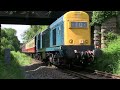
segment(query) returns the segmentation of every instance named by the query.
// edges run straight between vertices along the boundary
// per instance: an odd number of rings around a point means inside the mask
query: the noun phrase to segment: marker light
[[[85,40],[85,43],[88,43],[88,40]]]
[[[73,40],[71,39],[70,38],[69,43],[73,43]]]

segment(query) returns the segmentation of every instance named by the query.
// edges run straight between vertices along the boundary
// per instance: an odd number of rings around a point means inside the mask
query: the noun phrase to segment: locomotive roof
[[[64,20],[63,18],[69,14],[72,13],[80,12],[88,15],[86,12],[82,11],[70,11],[68,12],[67,12],[63,15],[50,25],[50,28],[52,28],[59,23]]]
[[[63,19],[64,15],[63,15],[54,22],[50,25],[50,28],[53,28],[54,26],[62,21],[63,21]]]

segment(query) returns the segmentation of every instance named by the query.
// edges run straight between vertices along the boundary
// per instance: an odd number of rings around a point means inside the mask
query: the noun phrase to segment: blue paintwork
[[[50,29],[54,30],[52,29],[55,28],[56,25],[63,21],[64,16],[62,16],[50,25]]]
[[[38,33],[40,34],[36,35],[36,52],[40,52],[39,51],[42,47],[42,35],[41,34],[43,33]],[[40,48],[38,48],[38,37],[40,40]]]
[[[53,47],[54,49],[53,42],[53,30],[56,29],[56,45],[54,46],[59,46],[64,44],[64,26],[63,28],[64,23],[63,18],[65,16],[61,16],[60,18],[50,25],[50,30],[51,28],[50,33],[50,47]]]
[[[61,45],[64,45],[64,21],[61,25]]]
[[[57,51],[61,50],[61,46],[57,46],[59,47],[50,47],[45,49],[45,51]]]
[[[37,39],[36,40],[38,40],[38,38],[40,38],[40,48],[38,51],[38,46],[37,45],[38,41],[37,41],[36,42],[37,52],[43,51],[41,52],[46,51],[52,51],[61,50],[61,45],[64,45],[64,21],[63,20],[64,16],[62,16],[54,22],[49,26],[50,30],[50,47],[46,48],[42,48],[42,34],[44,31],[38,34],[40,34],[40,37],[37,36]],[[53,45],[53,30],[56,29],[56,45]]]
[[[56,28],[57,28],[56,37],[57,35],[56,40],[56,44],[57,46],[62,45],[63,45],[62,38],[62,36],[63,32],[62,34],[63,30],[62,31],[61,27],[63,23],[62,21]]]
[[[42,47],[42,33],[40,33],[40,50]]]

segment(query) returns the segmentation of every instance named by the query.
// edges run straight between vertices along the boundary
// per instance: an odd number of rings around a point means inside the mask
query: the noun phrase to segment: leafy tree
[[[1,39],[3,37],[7,37],[7,33],[6,35],[5,30],[1,29]]]
[[[7,38],[3,37],[1,39],[1,48],[2,52],[6,47],[7,49],[7,47],[9,44],[9,42]]]
[[[102,23],[103,22],[108,19],[114,16],[116,17],[120,12],[120,11],[93,11],[92,20],[91,25],[101,25]]]
[[[15,50],[16,51],[20,50],[20,42],[17,37],[16,34],[16,30],[11,28],[5,28],[1,30],[1,45],[0,46],[2,51],[6,48],[10,48],[11,50]]]
[[[8,37],[9,38],[11,39],[12,37],[16,36],[16,30],[11,28],[4,28],[4,30]]]
[[[35,36],[37,34],[45,30],[48,26],[46,25],[31,25],[31,27],[26,31],[24,33],[22,36],[23,36],[23,42],[25,42],[29,40]]]

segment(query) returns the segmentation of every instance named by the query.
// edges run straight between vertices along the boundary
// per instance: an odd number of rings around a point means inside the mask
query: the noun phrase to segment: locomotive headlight
[[[73,43],[73,40],[71,39],[70,38],[69,43]]]
[[[74,49],[74,53],[77,53],[79,51],[75,50]]]

